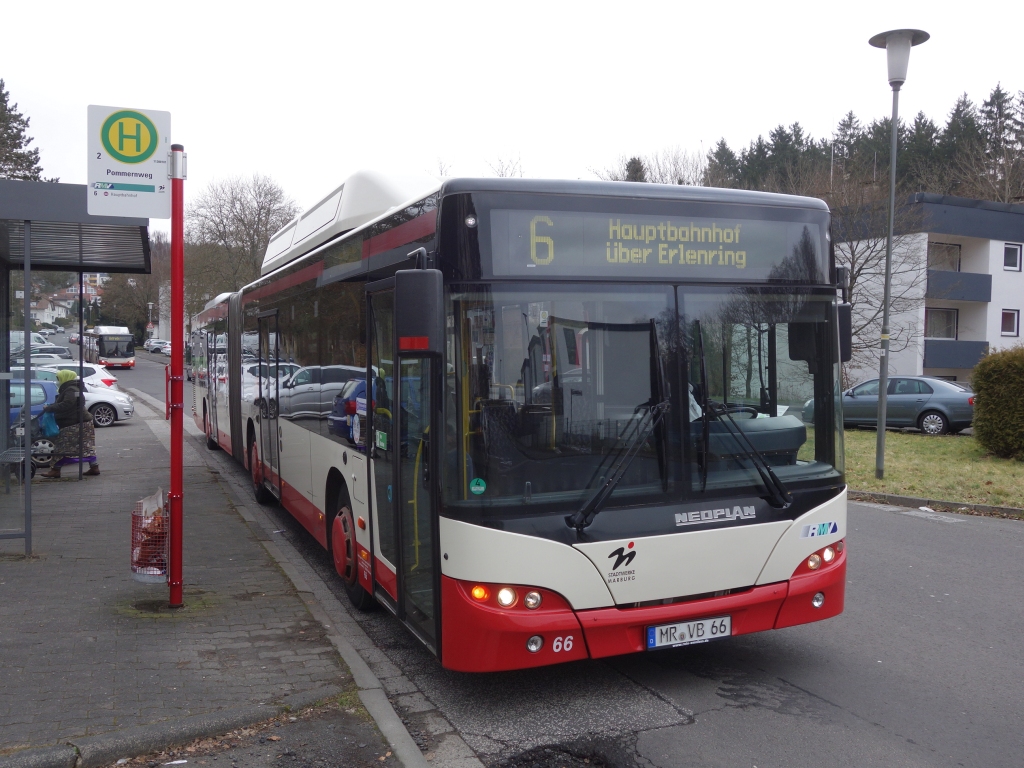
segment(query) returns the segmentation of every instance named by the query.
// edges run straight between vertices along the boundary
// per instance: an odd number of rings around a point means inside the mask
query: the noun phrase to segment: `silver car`
[[[89,387],[119,389],[117,385],[118,379],[103,366],[93,363],[83,363],[82,370],[84,381]],[[54,364],[49,364],[45,366],[58,370],[65,369],[74,371],[77,375],[79,371],[79,363],[75,362],[71,363],[61,362]]]
[[[888,428],[916,427],[928,436],[959,432],[971,426],[973,420],[974,394],[969,385],[928,376],[893,376],[888,380],[886,422]],[[876,426],[879,397],[879,379],[872,379],[845,390],[843,397],[843,418],[845,427]],[[809,407],[813,410],[813,400],[805,404],[805,421]]]
[[[117,421],[121,421],[131,418],[134,413],[134,402],[132,397],[123,392],[108,388],[90,388],[85,394],[86,407],[92,415],[96,427],[107,427],[112,425]]]

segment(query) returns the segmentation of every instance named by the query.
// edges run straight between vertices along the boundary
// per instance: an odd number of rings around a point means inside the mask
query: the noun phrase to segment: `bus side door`
[[[280,463],[279,459],[280,439],[278,420],[278,396],[279,376],[277,370],[279,353],[278,314],[276,309],[259,314],[259,353],[258,357],[259,375],[259,440],[260,458],[263,463],[263,475],[265,483],[278,499],[281,494]],[[212,378],[216,374],[211,366],[210,374]],[[211,382],[212,390],[217,382]]]
[[[219,382],[218,361],[215,346],[215,332],[209,328],[205,331],[205,352],[208,365],[207,394],[207,424],[208,436],[214,443],[218,442],[218,396]]]
[[[439,362],[414,350],[403,350],[402,339],[396,336],[394,291],[385,289],[369,295],[370,380],[374,383],[367,397],[372,419],[367,444],[371,461],[375,494],[373,515],[377,563],[374,580],[386,591],[397,616],[435,652],[437,648],[437,582],[436,526],[433,460],[430,449],[430,423],[435,404],[433,378]]]

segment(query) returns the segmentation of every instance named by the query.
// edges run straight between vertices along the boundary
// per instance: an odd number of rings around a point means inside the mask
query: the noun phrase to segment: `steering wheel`
[[[717,415],[722,415],[736,413],[747,413],[751,414],[752,418],[757,418],[760,412],[755,406],[745,405],[724,405],[717,403],[712,403],[712,411]]]

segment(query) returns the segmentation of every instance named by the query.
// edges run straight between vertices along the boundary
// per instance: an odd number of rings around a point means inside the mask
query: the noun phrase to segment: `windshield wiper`
[[[704,464],[702,470],[702,490],[706,489],[709,449],[709,414],[713,414],[726,428],[735,441],[743,457],[751,461],[765,486],[771,506],[786,510],[793,502],[793,498],[786,487],[773,471],[766,458],[758,451],[744,431],[739,426],[729,412],[727,403],[720,406],[711,402],[708,395],[705,359],[700,321],[695,321],[697,332],[701,366],[702,404],[704,411],[703,437],[704,443]],[[728,422],[721,418],[727,417]]]
[[[747,446],[746,451],[737,439],[737,443],[745,457],[751,460],[759,474],[770,496],[770,502],[773,507],[784,509],[788,508],[793,502],[793,498],[786,487],[773,471],[766,458],[759,452],[728,411],[727,406],[723,405],[720,411],[717,405],[712,405],[712,409],[716,416],[722,424],[727,424],[720,417],[724,415],[732,426],[728,430],[735,440],[737,435],[742,437]]]
[[[666,399],[649,407],[646,414],[637,424],[632,438],[620,452],[604,483],[577,512],[567,518],[567,522],[580,534],[588,527],[610,498],[612,493],[623,478],[627,470],[640,449],[660,422],[669,405],[670,400]]]

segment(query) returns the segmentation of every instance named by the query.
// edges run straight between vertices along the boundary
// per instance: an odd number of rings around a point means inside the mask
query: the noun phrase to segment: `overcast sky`
[[[867,46],[871,34],[901,27],[924,28],[933,38],[912,52],[907,83],[901,94],[901,115],[911,116],[921,109],[941,125],[958,95],[965,92],[978,104],[998,81],[1013,92],[1024,88],[1022,5],[1018,2],[710,2],[382,2],[207,2],[9,3],[4,6],[0,77],[30,123],[46,174],[70,183],[86,182],[86,109],[89,104],[170,110],[174,141],[185,145],[190,160],[186,193],[195,194],[213,179],[257,172],[273,177],[305,209],[359,168],[437,172],[441,160],[453,175],[487,175],[500,158],[520,161],[526,177],[589,178],[624,155],[654,152],[672,146],[704,152],[723,136],[736,151],[779,124],[798,121],[816,138],[828,136],[848,109],[865,121],[888,115],[891,106],[884,52]]]

